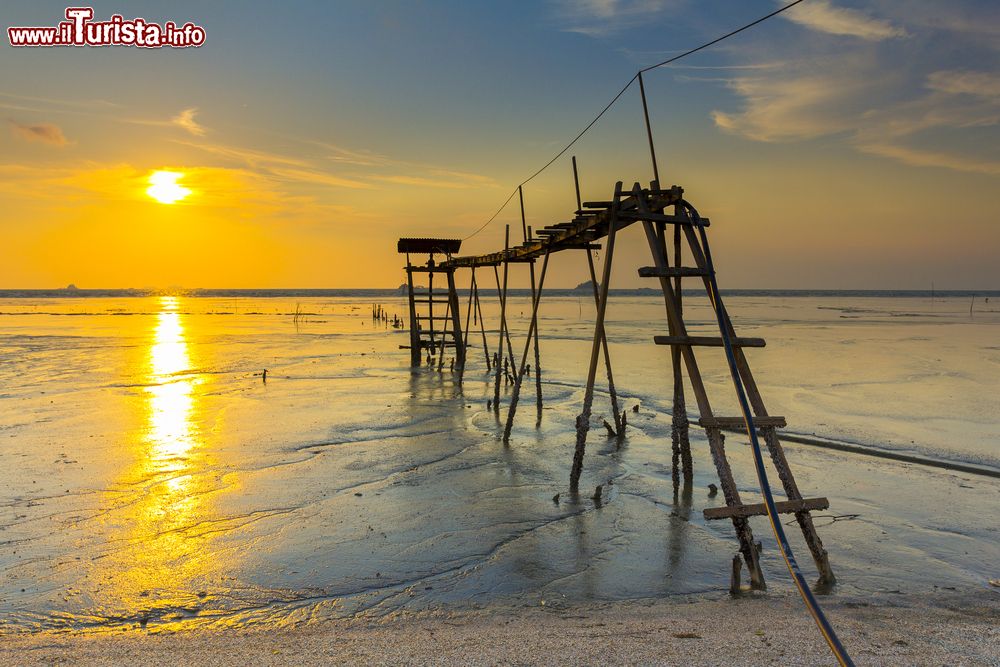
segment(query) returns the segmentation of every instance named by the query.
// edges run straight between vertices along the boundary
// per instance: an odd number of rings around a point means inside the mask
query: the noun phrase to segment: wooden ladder
[[[410,345],[400,345],[400,349],[410,349],[412,366],[421,366],[423,353],[426,349],[430,358],[438,354],[437,365],[443,365],[445,351],[449,348],[455,349],[455,366],[460,369],[464,367],[465,357],[465,347],[460,324],[458,297],[454,277],[455,268],[436,266],[431,258],[426,265],[411,265],[408,253],[406,267],[410,317]],[[414,274],[427,274],[427,290],[418,292],[415,287]],[[434,291],[434,278],[435,274],[444,274],[446,278],[446,289]]]
[[[708,267],[701,242],[694,229],[694,222],[679,204],[673,216],[664,216],[662,211],[639,210],[654,265],[638,269],[640,277],[658,279],[664,298],[670,335],[653,337],[656,344],[671,346],[675,365],[675,383],[680,376],[678,358],[682,360],[695,396],[699,412],[698,425],[705,429],[713,461],[718,473],[727,507],[706,509],[703,514],[707,520],[731,519],[740,543],[740,551],[750,574],[752,588],[763,589],[765,584],[759,562],[760,544],[755,542],[749,520],[750,516],[767,516],[765,504],[743,504],[725,451],[723,430],[746,430],[743,417],[715,416],[709,400],[694,351],[696,347],[723,347],[722,337],[690,335],[683,317],[681,298],[681,278],[701,278],[707,293],[712,294]],[[744,352],[744,348],[763,347],[766,341],[759,338],[738,338],[730,323],[730,335],[737,367],[755,415],[754,422],[764,440],[788,500],[777,503],[778,512],[795,516],[818,569],[821,585],[832,585],[835,579],[827,554],[813,524],[810,511],[828,509],[829,503],[826,498],[804,498],[797,485],[778,438],[777,429],[786,426],[785,418],[768,414]],[[681,238],[685,238],[695,267],[681,267]],[[672,225],[675,265],[669,263],[666,241],[668,225]],[[675,401],[679,391],[683,401],[683,386],[675,388]],[[642,210],[645,199],[636,196]]]

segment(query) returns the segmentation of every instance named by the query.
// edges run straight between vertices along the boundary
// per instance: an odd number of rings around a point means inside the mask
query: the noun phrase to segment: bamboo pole
[[[537,322],[535,322],[533,338],[534,342],[534,358],[536,398],[536,424],[540,422],[542,414],[543,403],[541,381],[539,338]],[[531,238],[531,227],[526,225],[526,219],[522,186],[518,187],[523,236],[526,244]],[[529,266],[532,302],[535,302],[536,286],[534,261],[530,261]]]
[[[574,493],[578,491],[592,407],[594,386],[601,338],[600,333],[604,324],[607,302],[608,289],[614,252],[617,227],[617,211],[621,197],[622,183],[617,182],[611,210],[612,214],[609,223],[608,239],[594,333],[582,413],[576,419],[576,444],[570,478],[570,491]]]
[[[507,258],[509,247],[510,226],[506,224],[505,231],[504,260],[503,282],[500,294],[500,322],[499,353],[495,376],[494,399],[493,406],[494,412],[499,413],[500,382],[503,369],[503,351],[504,335],[506,331],[506,302],[509,267],[509,262]],[[513,360],[513,354],[510,355],[511,363]]]
[[[492,365],[489,354],[487,337],[485,331],[485,326],[482,313],[478,290],[478,285],[473,272],[473,288],[475,301],[476,311],[478,315],[478,319],[482,337],[484,354],[486,359],[486,367],[488,373],[491,369]]]
[[[532,298],[532,314],[528,334],[513,388],[503,438],[504,445],[508,443],[518,403],[521,386],[525,372],[533,335],[537,330],[537,316],[549,258],[549,250],[546,249],[537,289]]]
[[[602,344],[610,397],[612,405],[612,409],[616,431],[620,437],[624,435],[618,401],[614,382],[609,349],[605,330],[602,324],[601,331],[601,344]],[[595,301],[595,304],[599,305],[599,296],[592,251],[588,247],[586,251]],[[582,209],[582,204],[580,190],[576,156],[572,156],[572,163],[577,206],[577,210]]]

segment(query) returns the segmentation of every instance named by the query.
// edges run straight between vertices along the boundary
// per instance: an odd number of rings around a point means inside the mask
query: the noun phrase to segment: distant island
[[[594,282],[590,280],[584,282],[577,285],[573,290],[575,292],[581,291],[592,292],[595,290]],[[596,287],[599,288],[599,283]]]

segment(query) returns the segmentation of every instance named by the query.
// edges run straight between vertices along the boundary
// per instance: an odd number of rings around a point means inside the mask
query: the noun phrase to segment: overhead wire
[[[669,64],[708,48],[759,24],[799,4],[805,0],[795,0],[768,14],[712,40],[659,63],[640,69],[622,88],[612,99],[575,137],[554,156],[540,168],[516,186],[494,214],[468,236],[463,237],[463,241],[473,238],[484,230],[496,219],[517,193],[518,189],[532,180],[543,172],[561,157],[589,131],[623,95],[639,77],[640,74]]]

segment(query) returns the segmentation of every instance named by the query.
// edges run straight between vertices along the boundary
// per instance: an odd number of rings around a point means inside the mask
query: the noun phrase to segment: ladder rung
[[[428,348],[451,347],[455,347],[456,343],[452,341],[434,341],[433,343],[429,341],[421,340],[420,345],[421,348]]]
[[[705,428],[745,428],[745,421],[743,417],[720,417],[714,416],[699,419],[698,424]],[[755,427],[773,427],[782,428],[786,426],[786,421],[784,416],[771,416],[761,417],[755,416],[753,419]]]
[[[583,202],[583,207],[591,209],[609,208],[613,205],[614,201],[590,201],[588,202]]]
[[[730,518],[742,518],[767,515],[766,505],[762,503],[729,507],[708,508],[703,511],[704,519],[709,520],[716,520]],[[779,514],[789,514],[807,511],[824,510],[829,508],[829,500],[825,498],[811,498],[813,499],[791,500],[781,501],[774,503]]]
[[[417,316],[416,319],[419,320],[438,320],[449,321],[452,319],[449,315],[448,317],[442,316]]]
[[[654,342],[658,345],[676,345],[699,346],[722,347],[723,343],[722,337],[699,336],[654,336]],[[735,347],[764,347],[766,343],[764,339],[760,338],[733,338],[731,344]]]
[[[638,271],[639,277],[677,277],[700,276],[705,276],[709,275],[708,271],[697,267],[666,267],[662,269],[655,267],[641,267]]]

